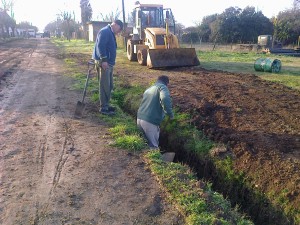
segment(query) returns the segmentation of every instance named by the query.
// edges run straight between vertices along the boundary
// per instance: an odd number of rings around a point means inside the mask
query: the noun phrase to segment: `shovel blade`
[[[82,118],[83,113],[85,108],[85,104],[79,101],[78,100],[76,107],[74,117],[78,119]]]
[[[173,162],[175,156],[175,152],[164,152],[166,153],[162,154],[162,161],[167,162]]]

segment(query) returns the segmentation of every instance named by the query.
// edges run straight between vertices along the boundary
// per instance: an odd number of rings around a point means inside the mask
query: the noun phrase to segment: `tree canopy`
[[[254,7],[249,6],[243,9],[236,7],[230,7],[224,10],[224,13],[209,15],[203,18],[201,23],[196,25],[196,29],[192,30],[190,29],[186,29],[187,32],[181,36],[183,41],[188,41],[197,42],[200,40],[206,42],[217,42],[226,44],[227,43],[257,43],[257,39],[259,35],[267,34],[274,35],[277,39],[285,44],[291,44],[298,40],[298,36],[300,36],[300,0],[294,0],[295,2],[293,8],[279,13],[276,17],[270,19],[263,15],[262,11],[256,11]]]
[[[90,4],[89,0],[80,0],[81,16],[81,21],[82,25],[84,25],[89,21],[91,20],[93,11],[92,10],[91,4]]]

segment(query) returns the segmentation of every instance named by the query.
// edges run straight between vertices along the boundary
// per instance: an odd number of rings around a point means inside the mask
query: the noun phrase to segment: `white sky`
[[[221,14],[226,8],[238,6],[243,9],[248,6],[252,6],[261,11],[266,17],[270,18],[277,15],[281,11],[292,8],[293,0],[277,0],[273,1],[267,0],[211,0],[207,1],[195,0],[186,0],[182,1],[168,0],[152,0],[144,1],[140,0],[141,3],[155,3],[162,4],[167,8],[171,8],[177,22],[182,24],[187,27],[195,25],[196,22],[201,22],[202,18],[205,16],[211,15],[215,13]],[[80,0],[14,0],[14,8],[15,18],[17,22],[27,21],[32,23],[32,25],[36,26],[42,31],[47,24],[57,19],[57,14],[65,11],[70,12],[75,12],[77,22],[81,20],[80,13]],[[93,20],[98,20],[101,12],[104,16],[110,13],[122,10],[122,0],[90,0],[93,11]],[[124,0],[124,5],[126,17],[131,10],[136,0]],[[119,19],[123,18],[122,13]]]

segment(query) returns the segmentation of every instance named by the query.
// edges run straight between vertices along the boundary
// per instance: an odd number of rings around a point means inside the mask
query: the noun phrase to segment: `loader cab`
[[[133,12],[133,20],[135,33],[138,34],[140,39],[144,39],[145,34],[143,32],[145,28],[152,28],[156,27],[165,28],[166,26],[166,17],[170,17],[168,19],[169,28],[172,33],[175,26],[175,22],[171,9],[165,9],[164,10],[163,5],[153,4],[137,4]]]

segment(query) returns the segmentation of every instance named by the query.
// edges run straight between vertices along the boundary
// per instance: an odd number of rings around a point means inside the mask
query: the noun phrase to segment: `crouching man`
[[[159,144],[160,125],[166,115],[171,119],[173,119],[174,115],[172,107],[172,102],[168,88],[169,80],[168,76],[163,75],[159,76],[155,84],[146,89],[144,93],[143,92],[143,97],[137,113],[137,125],[144,135],[150,148],[158,148]]]

